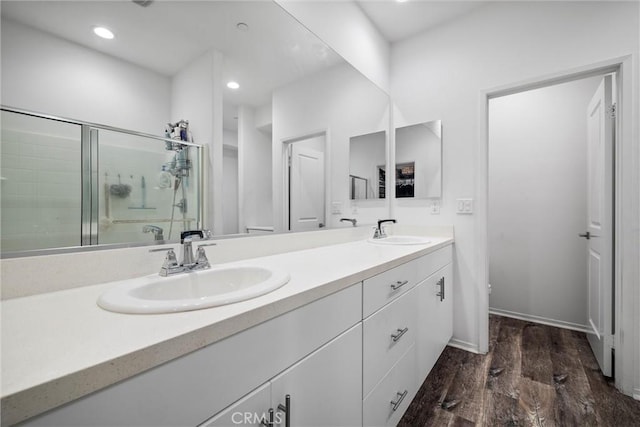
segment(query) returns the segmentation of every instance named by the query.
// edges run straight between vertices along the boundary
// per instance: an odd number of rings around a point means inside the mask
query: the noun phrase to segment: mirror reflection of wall
[[[386,161],[386,135],[385,131],[380,131],[350,138],[349,177],[349,184],[350,200],[357,200],[380,199],[385,199],[385,174],[384,170]]]
[[[438,198],[442,197],[442,125],[440,120],[396,128],[395,133],[396,187],[396,197],[420,199]]]

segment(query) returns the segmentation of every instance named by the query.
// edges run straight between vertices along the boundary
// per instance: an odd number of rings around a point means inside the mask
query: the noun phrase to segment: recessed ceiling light
[[[227,87],[231,89],[239,89],[240,85],[236,82],[234,81],[230,81],[227,83]]]
[[[399,3],[403,3],[408,1],[407,0],[395,0]]]
[[[115,37],[113,32],[110,30],[104,27],[103,27],[98,26],[94,27],[93,32],[98,36],[105,39],[112,39]]]
[[[250,29],[249,28],[248,24],[247,24],[243,22],[238,22],[240,23],[237,23],[236,27],[239,31],[246,32]]]

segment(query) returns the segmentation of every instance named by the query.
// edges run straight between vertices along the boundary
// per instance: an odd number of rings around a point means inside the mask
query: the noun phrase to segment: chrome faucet
[[[358,219],[352,218],[342,218],[341,217],[340,222],[351,222],[354,228],[355,226],[356,228],[357,220]]]
[[[396,219],[386,219],[384,220],[378,220],[377,223],[377,227],[374,232],[373,239],[381,239],[387,237],[386,233],[383,227],[382,228],[382,224],[387,222],[396,223]]]
[[[164,239],[163,233],[163,229],[160,227],[152,225],[146,225],[142,228],[143,233],[153,233],[155,242],[156,241],[163,241]]]
[[[207,230],[189,230],[181,233],[182,254],[182,258],[179,263],[173,248],[165,249],[167,248],[154,249],[150,252],[164,251],[168,251],[159,273],[162,276],[167,276],[179,273],[200,270],[210,268],[210,264],[207,258],[204,246],[209,246],[216,245],[216,243],[199,244],[195,256],[194,255],[192,245],[194,236],[198,236],[202,239],[209,238],[212,234]]]

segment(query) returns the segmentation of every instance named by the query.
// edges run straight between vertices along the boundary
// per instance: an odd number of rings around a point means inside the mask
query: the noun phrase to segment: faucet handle
[[[210,268],[210,264],[207,258],[206,253],[204,247],[200,246],[197,248],[196,257],[196,262],[197,268],[202,269]]]
[[[159,273],[162,276],[166,276],[170,274],[182,270],[177,260],[176,255],[173,249],[168,249],[165,259]]]

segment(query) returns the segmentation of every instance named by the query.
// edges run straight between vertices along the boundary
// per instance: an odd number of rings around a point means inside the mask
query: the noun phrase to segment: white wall
[[[349,167],[349,137],[386,129],[388,122],[388,96],[350,66],[345,64],[308,77],[275,91],[273,98],[273,181],[274,225],[277,230],[284,230],[283,215],[284,210],[283,195],[283,141],[301,137],[327,130],[328,148],[325,153],[330,169],[329,176],[331,183],[327,191],[332,201],[342,203],[342,214],[330,215],[327,219],[327,227],[345,226],[339,223],[340,216],[352,216],[358,218],[359,223],[368,223],[388,214],[385,207],[376,207],[367,212],[367,208],[359,208],[357,212],[352,212],[349,197],[348,181]]]
[[[444,148],[443,193],[441,215],[429,215],[427,208],[396,208],[395,213],[400,222],[420,224],[453,224],[455,228],[455,301],[454,337],[459,344],[478,349],[484,331],[478,328],[479,316],[478,301],[486,290],[477,272],[481,270],[478,243],[483,225],[476,222],[476,215],[455,215],[455,199],[467,197],[477,198],[476,183],[480,121],[478,105],[481,91],[563,71],[638,52],[639,3],[635,2],[497,2],[483,7],[450,23],[392,46],[391,93],[397,106],[398,122],[409,123],[435,119],[443,119]],[[640,385],[640,374],[636,371],[636,377]]]
[[[571,327],[589,330],[587,314],[587,241],[577,235],[586,231],[587,187],[587,106],[602,77],[596,77],[492,99],[489,104],[489,242],[491,295],[490,300],[491,309]]]
[[[174,76],[171,83],[171,109],[172,121],[183,119],[188,120],[194,143],[203,144],[207,147],[207,158],[205,162],[205,167],[210,175],[205,179],[206,197],[205,227],[211,228],[216,235],[222,234],[224,229],[223,198],[223,136],[222,81],[221,77],[222,55],[215,51],[208,51]]]
[[[355,2],[347,1],[310,1],[288,0],[275,0],[278,4],[368,78],[382,89],[388,92],[389,88],[389,56],[390,48],[388,43]]]
[[[249,106],[241,106],[238,111],[238,142],[240,214],[239,231],[246,232],[246,226],[273,226],[272,175],[272,142],[271,133],[262,131],[258,127],[268,127],[271,122],[270,115],[264,113],[270,108],[262,108],[257,111]]]
[[[162,135],[170,114],[170,79],[132,64],[64,40],[12,21],[2,19],[1,26],[2,84],[1,103],[6,105],[38,112],[144,132],[156,135]]]

